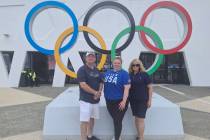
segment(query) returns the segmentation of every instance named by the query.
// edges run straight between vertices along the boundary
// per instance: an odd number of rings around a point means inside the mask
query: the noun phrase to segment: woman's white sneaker
[[[113,140],[115,140],[114,136],[112,139]],[[120,136],[119,140],[122,140]]]

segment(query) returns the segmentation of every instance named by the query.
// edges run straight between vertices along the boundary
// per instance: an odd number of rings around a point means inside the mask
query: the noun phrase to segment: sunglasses
[[[134,66],[139,67],[140,67],[140,64],[132,64],[132,67],[136,67]]]

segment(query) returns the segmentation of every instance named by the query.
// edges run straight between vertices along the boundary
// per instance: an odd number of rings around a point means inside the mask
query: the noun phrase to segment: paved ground
[[[40,86],[42,87],[29,88],[31,87],[9,89],[7,88],[0,88],[0,140],[41,140],[42,129],[43,125],[43,121],[45,106],[53,99],[68,87],[60,88],[52,88],[48,86]],[[154,85],[154,91],[164,97],[177,104],[181,106],[181,109],[184,127],[185,134],[185,140],[210,140],[210,87],[206,88],[196,87],[192,87],[180,85]]]

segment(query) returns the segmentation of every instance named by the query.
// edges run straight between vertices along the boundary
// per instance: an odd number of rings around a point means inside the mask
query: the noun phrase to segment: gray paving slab
[[[154,92],[155,92],[160,95],[173,102],[173,103],[177,103],[190,100],[188,97],[181,95],[175,93],[166,89],[156,86],[153,88]]]
[[[16,89],[21,90],[36,94],[52,98],[58,97],[57,96],[64,91],[69,87],[71,86],[63,87],[57,87],[45,86],[41,86],[39,87],[21,87]]]
[[[19,134],[31,132],[35,131],[42,130],[43,124],[44,115],[45,107],[49,102],[40,102],[36,103],[28,104],[14,106],[6,107],[1,107],[0,110],[0,137],[6,137]]]
[[[183,122],[184,128],[184,132],[191,135],[200,137],[205,138],[210,140],[210,113],[201,112],[188,109],[181,108]]]
[[[207,97],[205,96],[210,96],[210,87],[195,87],[183,85],[163,85],[165,86],[172,89],[185,93],[188,97],[193,99],[198,98]]]

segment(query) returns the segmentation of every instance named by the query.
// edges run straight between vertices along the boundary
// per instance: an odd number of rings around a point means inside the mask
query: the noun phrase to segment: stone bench
[[[80,136],[79,106],[78,95],[79,97],[79,91],[78,87],[71,87],[65,91],[61,94],[49,104],[46,108],[44,121],[43,138],[45,140],[79,140]],[[159,95],[154,93],[152,101],[152,107],[148,110],[146,118],[145,139],[154,139],[156,140],[161,139],[168,139],[172,140],[183,139],[184,136],[182,120],[179,106],[167,100]],[[113,135],[113,127],[112,120],[107,111],[104,98],[102,97],[100,104],[100,119],[96,121],[94,130],[94,134],[101,138],[105,140],[109,140]],[[123,130],[122,132],[123,140],[130,140],[134,139],[136,135],[136,131],[133,118],[130,107],[127,111],[123,121]]]

